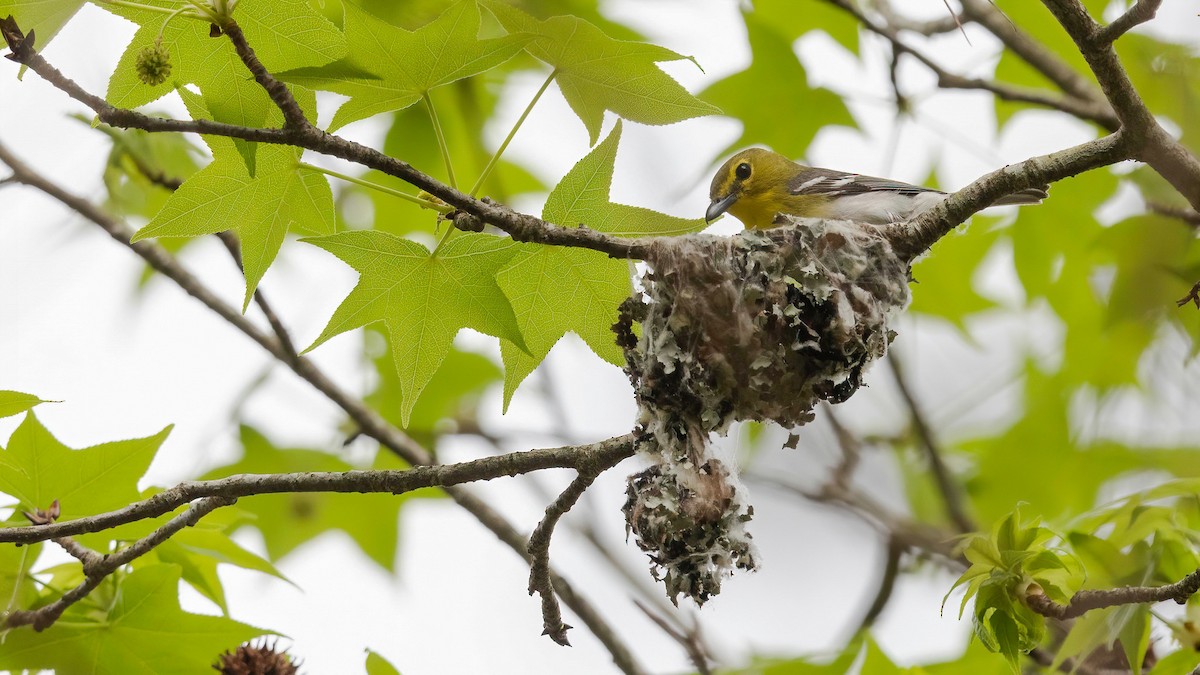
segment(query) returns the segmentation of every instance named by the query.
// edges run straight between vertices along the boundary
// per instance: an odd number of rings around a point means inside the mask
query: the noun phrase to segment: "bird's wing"
[[[941,191],[893,180],[832,170],[812,167],[795,176],[788,188],[792,195],[819,195],[833,197],[857,195],[874,192],[885,192],[909,196],[929,192],[943,194]]]

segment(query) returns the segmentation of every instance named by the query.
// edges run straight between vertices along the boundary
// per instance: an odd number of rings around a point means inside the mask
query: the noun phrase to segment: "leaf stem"
[[[447,171],[449,185],[457,190],[457,185],[448,147],[444,133],[429,93],[426,91],[423,95],[423,99],[431,119],[432,124]]]
[[[403,192],[387,186],[303,162],[299,162],[299,166],[320,173],[351,183],[358,185],[400,198],[422,207],[442,213],[448,213],[454,209],[448,205]]]
[[[554,80],[557,74],[557,69],[553,69],[515,123],[507,136],[494,154],[469,192],[470,196],[475,197],[486,180],[538,101]]]

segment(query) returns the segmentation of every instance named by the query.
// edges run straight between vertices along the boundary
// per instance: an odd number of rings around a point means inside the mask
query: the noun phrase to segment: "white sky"
[[[29,189],[9,187],[0,193],[0,386],[63,401],[36,410],[51,431],[73,448],[153,433],[169,423],[177,425],[143,484],[170,484],[237,457],[236,428],[228,402],[269,365],[266,354],[169,283],[157,279],[141,297],[133,293],[141,262],[89,224]],[[279,565],[297,586],[239,569],[222,569],[233,617],[290,635],[309,673],[354,673],[367,647],[383,653],[405,674],[612,673],[609,655],[582,627],[572,633],[573,649],[563,649],[542,636],[538,600],[525,595],[528,570],[515,555],[449,501],[410,503],[403,512],[399,578],[389,578],[336,533],[314,540]],[[717,655],[735,663],[753,654],[794,654],[832,648],[846,638],[873,591],[881,552],[873,533],[855,520],[753,487],[756,515],[752,528],[765,564],[758,574],[735,576],[699,615]],[[921,102],[920,123],[903,125],[894,158],[887,157],[893,114],[880,42],[864,38],[865,69],[821,35],[797,43],[812,82],[852,94],[852,111],[865,130],[829,129],[820,135],[808,159],[825,166],[921,181],[935,163],[943,187],[955,188],[996,167],[1088,139],[1086,127],[1034,112],[995,140],[990,99],[977,93],[945,93]],[[1030,316],[986,317],[971,323],[972,345],[943,324],[901,318],[897,345],[940,432],[948,436],[994,424],[1012,411],[1014,391],[1007,373],[1023,354],[1057,335],[1055,324],[1036,312]],[[714,117],[660,128],[626,124],[614,187],[614,200],[696,217],[708,203],[699,170],[740,133],[737,122]],[[63,115],[83,109],[31,74],[20,83],[7,63],[0,74],[0,138],[36,168],[78,193],[100,200],[106,137]],[[484,424],[503,433],[550,428],[534,380],[551,377],[580,442],[628,432],[634,407],[626,378],[572,338],[562,342],[501,418],[499,388],[484,398]],[[609,16],[628,22],[659,43],[700,60],[705,74],[684,61],[665,67],[694,91],[744,67],[749,58],[735,4],[727,0],[623,0],[606,5]],[[621,582],[569,528],[588,511],[579,508],[556,531],[551,560],[600,609],[652,672],[687,670],[683,652],[633,607]],[[289,241],[262,284],[299,343],[309,344],[355,279],[353,271],[319,250]],[[970,626],[937,611],[950,577],[926,572],[903,578],[875,633],[888,652],[903,663],[955,652]],[[247,408],[248,420],[282,446],[336,447],[339,411],[279,366]],[[102,91],[133,26],[88,5],[45,52],[52,63],[93,92]],[[557,94],[543,98],[508,153],[552,184],[587,152],[587,134]],[[605,475],[587,495],[603,534],[633,569],[647,578],[645,557],[625,540],[620,505],[632,461]],[[861,431],[896,429],[903,415],[882,368],[840,412]],[[183,262],[231,303],[241,299],[242,280],[217,241],[203,241],[188,249]],[[770,453],[766,464],[816,480],[835,455],[826,428],[815,424],[798,450]],[[539,521],[545,502],[519,480],[505,480],[479,489],[526,532]],[[995,43],[973,29],[971,46],[954,33],[936,41],[939,61],[987,72],[995,58]],[[334,339],[312,355],[345,388],[361,391],[364,378],[355,363],[356,333]],[[497,143],[542,81],[532,74],[508,89],[490,133]],[[894,469],[887,457],[869,457],[860,477],[884,500],[901,507]],[[1002,254],[977,281],[998,299],[1019,300]],[[1155,23],[1184,35],[1200,34],[1197,18],[1180,3],[1168,3]],[[474,438],[445,441],[442,459],[454,462],[490,452]],[[370,120],[345,130],[357,140],[378,144],[383,126]],[[930,91],[933,83],[918,67],[904,69],[909,93]],[[940,0],[907,0],[900,8],[929,16],[945,11]],[[496,354],[493,340],[463,334],[460,345]],[[194,611],[215,611],[205,600],[185,589],[185,606]],[[549,491],[566,485],[568,472],[538,477]],[[544,445],[545,437],[518,437],[513,449]],[[0,420],[0,439],[5,439],[18,420]],[[239,540],[261,551],[254,535]]]

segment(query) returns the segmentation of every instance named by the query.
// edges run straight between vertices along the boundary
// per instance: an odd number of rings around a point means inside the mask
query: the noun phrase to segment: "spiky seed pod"
[[[220,655],[213,669],[224,675],[298,675],[298,664],[284,651],[277,651],[277,643],[264,642],[260,645],[249,643],[241,645],[232,653],[227,652]]]
[[[170,75],[172,69],[169,50],[162,45],[162,39],[160,35],[156,40],[154,45],[143,48],[138,54],[135,66],[138,77],[143,83],[152,86],[156,86],[165,82]]]

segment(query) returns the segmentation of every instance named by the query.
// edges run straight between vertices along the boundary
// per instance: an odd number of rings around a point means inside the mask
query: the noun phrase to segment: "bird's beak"
[[[707,209],[705,216],[706,223],[710,223],[726,212],[737,200],[740,195],[735,191],[725,197],[713,200]]]

